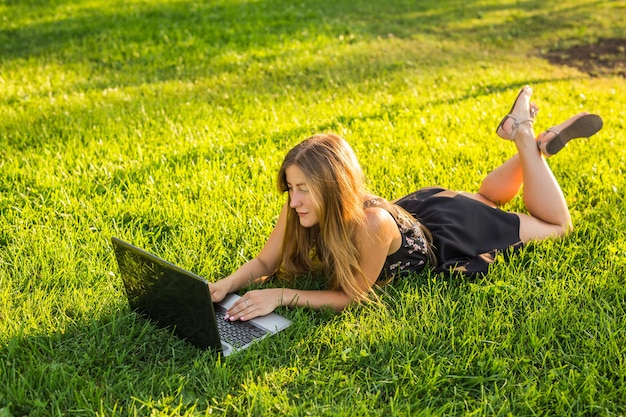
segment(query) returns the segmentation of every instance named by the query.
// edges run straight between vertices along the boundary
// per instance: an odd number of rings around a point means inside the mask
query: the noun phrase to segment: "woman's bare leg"
[[[478,194],[497,205],[502,205],[508,202],[518,194],[523,182],[522,169],[519,156],[516,154],[499,167],[487,175],[483,181],[479,190]],[[547,135],[555,135],[569,126],[582,117],[589,114],[588,112],[582,112],[553,127],[539,134],[535,139],[537,141],[543,140]],[[543,157],[549,157],[544,154]]]
[[[518,194],[521,188],[523,180],[522,169],[520,162],[519,156],[515,155],[485,177],[478,192],[477,199],[481,200],[485,199],[493,205],[502,205],[507,203]],[[525,86],[518,95],[509,114],[503,119],[496,132],[500,136],[506,139],[512,139],[510,136],[516,123],[523,121],[534,121],[539,109],[535,104],[529,102],[532,90],[529,86]],[[529,112],[521,119],[518,115],[514,114],[515,109],[521,105],[518,101],[528,102],[528,108]]]
[[[531,240],[563,235],[570,231],[572,227],[570,213],[561,189],[553,174],[539,150],[536,143],[535,136],[530,123],[521,123],[512,136],[518,151],[519,162],[521,166],[523,185],[523,199],[530,216],[523,214],[519,214],[521,222],[520,227],[520,238],[525,242]],[[514,110],[515,115],[523,120],[529,113],[529,103],[531,90]]]
[[[511,129],[518,153],[486,176],[477,194],[463,193],[468,196],[491,206],[501,205],[511,200],[519,191],[523,183],[523,200],[530,215],[519,213],[520,221],[520,238],[525,242],[532,240],[563,235],[571,230],[571,218],[561,189],[537,146],[531,123],[525,122],[515,127],[510,119]],[[512,110],[512,114],[520,121],[529,119],[531,90],[528,86],[520,94],[520,98]]]
[[[478,194],[496,205],[504,205],[517,195],[523,183],[522,166],[520,162],[520,156],[516,154],[497,168],[489,173],[482,181]]]

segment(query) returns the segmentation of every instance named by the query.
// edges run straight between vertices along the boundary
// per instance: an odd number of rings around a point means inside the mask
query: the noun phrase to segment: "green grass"
[[[626,37],[623,1],[508,1],[310,0],[206,1],[2,0],[0,4],[0,415],[160,415],[581,415],[620,416],[626,413],[626,326],[624,180],[626,83],[623,78],[592,78],[571,68],[551,66],[540,54],[554,48],[591,43],[601,37]],[[531,245],[508,262],[498,262],[487,278],[472,281],[426,273],[380,290],[385,306],[351,307],[341,315],[303,310],[281,310],[295,325],[251,350],[223,359],[195,349],[129,312],[110,245],[110,236],[117,235],[214,281],[225,275],[259,251],[285,198],[276,192],[275,173],[287,149],[314,132],[335,130],[353,145],[376,193],[392,199],[422,186],[437,184],[455,189],[475,190],[484,175],[513,153],[513,144],[497,139],[493,130],[523,84],[532,83],[541,112],[535,128],[544,129],[583,109],[601,113],[606,126],[594,139],[575,142],[550,162],[569,202],[576,230],[568,239]],[[520,198],[507,208],[522,209]]]

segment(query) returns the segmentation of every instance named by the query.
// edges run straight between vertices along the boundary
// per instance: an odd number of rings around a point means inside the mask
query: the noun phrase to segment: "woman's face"
[[[303,227],[311,227],[319,223],[317,205],[310,192],[305,175],[297,165],[291,165],[285,169],[286,179],[290,201],[290,207],[294,209],[299,217],[300,223]]]

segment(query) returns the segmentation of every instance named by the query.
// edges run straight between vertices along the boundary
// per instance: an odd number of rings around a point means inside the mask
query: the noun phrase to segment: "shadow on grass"
[[[37,5],[38,19],[18,27],[8,24],[0,32],[0,54],[3,60],[59,54],[68,61],[82,60],[84,55],[105,60],[110,57],[144,64],[156,59],[179,56],[197,47],[204,60],[225,49],[242,51],[255,48],[271,48],[287,40],[301,38],[318,33],[334,36],[356,34],[371,37],[384,37],[391,33],[400,37],[411,37],[418,34],[441,35],[445,38],[481,40],[486,41],[500,37],[516,38],[522,36],[536,38],[553,31],[554,27],[564,22],[578,22],[582,25],[598,5],[605,3],[600,1],[556,7],[560,3],[531,0],[507,4],[497,1],[423,1],[418,3],[398,0],[384,2],[315,0],[306,0],[297,4],[287,4],[281,0],[265,0],[257,2],[245,1],[201,3],[194,1],[136,3],[112,2],[107,10],[84,6],[79,2],[61,1]],[[506,12],[515,10],[524,11],[531,14],[496,23],[480,21],[489,12]],[[116,55],[126,45],[137,45],[134,55],[141,52],[140,44],[151,44],[155,49],[143,57]],[[29,2],[22,2],[21,6],[9,6],[29,8]],[[96,50],[82,49],[89,46],[99,46]],[[54,14],[68,17],[49,19]]]
[[[281,0],[267,0],[256,2],[227,2],[216,4],[191,2],[126,4],[122,2],[103,8],[84,7],[78,2],[37,3],[38,10],[31,23],[5,25],[0,31],[0,61],[6,63],[22,59],[35,59],[44,65],[56,63],[64,68],[75,68],[79,75],[72,80],[68,75],[69,90],[42,92],[42,96],[124,87],[137,87],[152,84],[163,100],[147,97],[145,91],[133,90],[123,97],[92,97],[110,106],[92,113],[89,120],[77,120],[77,116],[84,117],[85,105],[62,100],[32,108],[28,97],[9,96],[6,104],[23,113],[5,119],[1,141],[13,148],[20,149],[89,136],[101,131],[102,138],[113,139],[107,129],[112,116],[135,115],[133,122],[113,120],[128,130],[127,136],[133,137],[141,127],[142,117],[170,116],[175,119],[177,104],[187,102],[210,103],[212,108],[232,108],[244,91],[284,101],[291,86],[304,93],[331,95],[338,87],[346,84],[359,85],[386,74],[393,74],[411,68],[415,76],[437,73],[451,67],[479,66],[481,60],[494,60],[494,56],[480,56],[481,47],[498,48],[514,44],[516,40],[533,41],[547,35],[563,22],[577,22],[586,17],[600,2],[557,7],[557,3],[530,1],[506,5],[473,1],[463,3],[430,1],[417,4],[400,0],[388,2],[306,1],[286,6]],[[521,87],[504,84],[482,86],[456,100],[464,100],[488,91],[496,92]],[[173,88],[164,93],[157,84],[170,81],[185,81],[198,84],[191,89]],[[392,37],[417,41],[390,47],[380,39],[394,40]],[[326,57],[317,55],[360,42],[338,55]],[[312,58],[293,61],[293,47],[302,55],[309,50]],[[489,13],[501,13],[508,17],[502,21],[483,19]],[[25,14],[28,4],[11,6],[16,14]],[[429,100],[422,107],[438,104]],[[152,107],[144,114],[147,101]],[[346,120],[354,119],[349,115],[341,115]],[[472,43],[471,47],[455,47]]]
[[[143,383],[151,378],[149,371],[171,376],[172,371],[202,355],[177,341],[165,331],[155,331],[149,323],[142,323],[133,315],[120,313],[116,315],[74,327],[65,333],[46,335],[16,336],[0,349],[1,366],[0,370],[6,388],[5,401],[14,415],[53,415],[57,407],[74,403],[78,409],[80,401],[94,405],[101,401],[120,402],[120,407],[132,402],[132,395],[144,395],[158,398],[163,387],[159,385],[165,378],[148,390]],[[136,385],[137,391],[131,388]]]
[[[226,358],[210,350],[201,350],[174,336],[170,330],[158,328],[149,321],[134,313],[120,311],[110,316],[74,325],[66,332],[47,335],[17,335],[0,348],[0,376],[3,382],[2,405],[14,415],[63,415],[80,410],[102,411],[105,415],[114,410],[124,415],[134,409],[153,408],[164,410],[168,406],[183,406],[188,410],[196,406],[203,409],[214,400],[237,394],[245,378],[256,374],[259,368],[268,372],[283,367],[274,350],[288,351],[287,344],[302,337],[304,329],[300,326],[293,326],[296,331],[285,330],[281,334],[261,341],[251,348]]]
[[[106,9],[82,6],[78,3],[60,2],[38,7],[38,18],[19,26],[7,24],[0,31],[0,55],[3,62],[23,58],[41,59],[43,63],[55,58],[64,65],[86,62],[96,79],[101,72],[125,72],[102,82],[101,87],[179,79],[192,79],[217,70],[212,64],[212,59],[226,52],[238,54],[249,53],[256,59],[268,59],[268,52],[290,42],[317,43],[319,38],[334,42],[393,36],[403,38],[426,36],[435,41],[448,40],[462,42],[471,41],[486,45],[508,44],[518,38],[532,41],[552,32],[564,22],[583,22],[602,1],[560,7],[541,1],[526,1],[508,5],[495,1],[488,3],[476,1],[456,2],[427,1],[418,3],[395,0],[385,2],[312,0],[287,5],[281,0],[265,0],[257,2],[225,2],[219,5],[192,1],[129,4],[114,2]],[[503,21],[483,21],[483,16],[492,12],[515,13]],[[436,62],[441,57],[429,56]],[[50,20],[50,15],[62,16]],[[13,8],[29,7],[25,4]]]

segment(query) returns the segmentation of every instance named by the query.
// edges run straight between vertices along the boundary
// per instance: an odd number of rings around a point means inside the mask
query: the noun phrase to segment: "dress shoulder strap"
[[[368,200],[366,200],[363,204],[363,208],[379,207],[384,206],[384,200],[385,199],[377,197],[379,198],[372,198]]]

